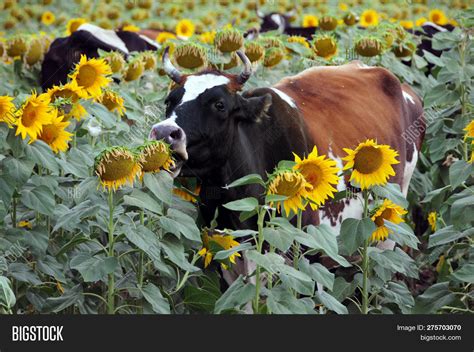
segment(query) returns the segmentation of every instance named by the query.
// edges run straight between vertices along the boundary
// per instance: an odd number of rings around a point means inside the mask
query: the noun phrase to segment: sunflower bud
[[[157,62],[155,55],[153,52],[148,51],[146,52],[142,52],[139,56],[142,61],[144,65],[144,69],[147,70],[151,70],[155,69]]]
[[[124,77],[125,81],[133,81],[141,77],[143,73],[144,69],[144,65],[142,61],[138,59],[131,62],[127,65],[127,68]]]
[[[410,42],[404,42],[406,43],[401,43],[396,45],[392,48],[392,52],[398,57],[407,57],[412,56],[416,49],[416,45],[414,43]]]
[[[31,66],[38,62],[42,59],[43,55],[43,47],[42,42],[40,38],[36,38],[32,40],[31,40],[28,46],[28,49],[26,53],[24,58],[26,63]]]
[[[263,65],[266,67],[273,67],[279,64],[283,59],[285,55],[284,51],[280,48],[271,48],[266,51]]]
[[[335,40],[332,36],[328,35],[323,35],[316,37],[313,43],[313,49],[316,55],[320,57],[322,57],[326,59],[329,59],[337,53],[337,44]]]
[[[355,51],[360,55],[366,57],[372,57],[381,54],[383,49],[383,44],[379,39],[373,38],[363,38],[359,40],[358,40],[355,45]]]
[[[329,31],[334,30],[337,26],[338,23],[336,18],[331,16],[323,16],[319,21],[319,27],[323,30]]]
[[[352,12],[348,12],[344,17],[343,19],[344,23],[348,26],[352,26],[356,24],[358,20],[357,16],[353,13]]]
[[[215,45],[220,51],[224,53],[229,52],[233,52],[239,49],[243,46],[244,42],[244,38],[241,32],[235,29],[231,28],[227,29],[221,30],[216,33],[215,40]]]
[[[186,43],[181,45],[176,48],[173,54],[174,58],[179,65],[184,68],[190,69],[194,69],[205,65],[207,61],[206,51],[200,45],[192,43]]]
[[[254,41],[250,41],[245,43],[245,53],[246,55],[252,63],[260,60],[264,57],[265,51],[264,47],[260,44]]]

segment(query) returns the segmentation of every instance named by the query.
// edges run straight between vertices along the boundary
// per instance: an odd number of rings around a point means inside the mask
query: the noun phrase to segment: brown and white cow
[[[280,160],[291,160],[293,151],[299,155],[308,155],[315,144],[319,151],[333,158],[342,166],[341,159],[345,154],[342,148],[353,148],[360,142],[372,137],[382,144],[387,144],[398,151],[400,163],[395,166],[396,175],[390,180],[399,184],[405,195],[414,169],[423,136],[419,134],[416,140],[402,138],[403,133],[415,122],[423,122],[423,112],[420,100],[410,87],[401,83],[394,75],[384,68],[367,66],[356,61],[339,67],[316,67],[308,69],[292,77],[286,77],[272,87],[253,89],[240,93],[251,72],[250,63],[243,53],[238,53],[246,67],[240,75],[232,75],[216,71],[206,71],[191,75],[183,75],[172,65],[166,49],[163,59],[165,70],[175,83],[166,100],[166,119],[153,126],[149,137],[153,139],[163,139],[171,144],[179,160],[174,171],[175,175],[198,177],[202,183],[200,195],[202,204],[201,209],[205,220],[210,221],[219,207],[218,223],[220,227],[238,228],[255,225],[251,223],[240,224],[237,214],[220,207],[227,202],[249,196],[262,196],[261,186],[252,185],[229,189],[223,187],[246,174],[257,173],[265,177],[267,172],[271,172]],[[306,212],[310,215],[306,222],[323,222],[337,228],[345,217],[360,217],[362,212],[358,200],[353,199],[336,209],[325,208],[319,214]],[[346,187],[342,179],[337,189],[342,190]]]

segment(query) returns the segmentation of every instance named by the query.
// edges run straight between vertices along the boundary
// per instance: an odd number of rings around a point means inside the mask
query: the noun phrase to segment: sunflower
[[[95,98],[101,95],[102,88],[108,85],[111,80],[107,75],[113,74],[110,67],[103,59],[90,58],[89,61],[85,55],[81,55],[80,62],[76,66],[74,72],[68,76],[76,82],[82,93],[86,96]]]
[[[175,30],[176,34],[178,37],[186,39],[190,37],[194,34],[195,29],[195,25],[194,24],[191,20],[187,19],[181,19],[176,26]]]
[[[170,171],[170,168],[174,166],[174,162],[171,155],[172,153],[169,145],[161,140],[151,140],[153,141],[148,141],[138,148],[138,152],[140,153],[142,161],[142,172],[157,172],[163,169],[169,171]]]
[[[133,81],[139,79],[142,75],[144,71],[144,65],[143,61],[138,58],[134,60],[129,62],[127,66],[126,70],[124,74],[124,78],[126,82]]]
[[[188,189],[183,187],[179,188],[173,188],[173,194],[174,194],[184,200],[189,202],[196,203],[201,189],[201,185],[196,185],[196,186],[193,191],[188,190]]]
[[[402,20],[399,22],[402,27],[407,30],[409,30],[413,29],[414,25],[413,21],[407,20]]]
[[[306,47],[306,48],[310,48],[310,46],[308,42],[305,37],[295,35],[289,37],[288,40],[289,43],[297,43]]]
[[[32,229],[33,226],[32,226],[31,222],[24,220],[20,221],[19,221],[17,225],[19,228],[23,228]]]
[[[124,113],[125,109],[124,104],[124,99],[116,93],[112,91],[108,90],[107,89],[98,99],[99,102],[107,108],[110,112],[117,111],[121,117]]]
[[[391,231],[384,225],[384,221],[387,220],[396,224],[398,224],[404,221],[402,216],[408,212],[401,207],[389,200],[385,199],[380,207],[377,208],[371,218],[375,223],[377,227],[375,231],[373,232],[371,237],[371,241],[382,241],[386,239]]]
[[[44,125],[43,126],[42,132],[38,135],[38,139],[42,140],[50,146],[54,153],[64,152],[68,150],[68,141],[71,139],[72,133],[67,132],[65,129],[71,122],[63,121],[64,117],[63,115],[58,116],[58,111],[59,110],[55,109],[54,115],[49,123]]]
[[[416,27],[420,27],[425,23],[428,21],[426,17],[420,17],[422,18],[418,18],[415,22]]]
[[[199,41],[201,41],[203,43],[212,45],[214,43],[215,35],[216,37],[216,32],[214,31],[207,31],[209,32],[205,32],[199,35]]]
[[[302,26],[306,28],[311,27],[317,27],[319,22],[317,17],[313,15],[304,15],[303,18]]]
[[[22,139],[26,139],[26,135],[28,135],[31,141],[36,140],[38,135],[42,131],[43,125],[50,123],[51,120],[54,115],[54,109],[49,105],[50,101],[49,95],[45,93],[38,95],[34,92],[30,96],[16,113],[15,125],[17,126],[16,135],[21,134]]]
[[[377,26],[379,22],[378,15],[376,11],[372,9],[367,9],[369,10],[365,10],[361,15],[360,22],[361,27]]]
[[[47,93],[50,97],[51,103],[55,104],[56,106],[64,116],[64,121],[73,118],[79,120],[87,114],[87,112],[83,106],[79,103],[79,99],[83,97],[83,92],[77,85],[77,81],[72,81],[64,85],[57,86],[56,85],[48,89]]]
[[[321,206],[329,197],[334,198],[334,193],[338,190],[332,185],[337,185],[339,181],[337,174],[340,170],[336,165],[335,161],[326,157],[325,155],[318,155],[318,151],[315,145],[312,151],[307,158],[301,159],[298,155],[294,154],[296,164],[293,169],[298,171],[303,175],[305,179],[312,187],[309,199],[311,200],[310,204],[312,209],[316,210],[317,206]]]
[[[400,163],[396,158],[399,153],[387,145],[379,145],[373,140],[367,140],[361,143],[353,150],[347,148],[343,148],[348,155],[341,159],[346,162],[343,170],[352,169],[350,181],[355,181],[362,189],[366,189],[376,185],[381,185],[385,184],[390,176],[394,176],[395,172],[392,165]]]
[[[0,122],[4,122],[5,123],[11,128],[15,121],[14,115],[15,109],[15,105],[11,102],[14,98],[7,96],[0,96]]]
[[[339,7],[340,10],[344,12],[349,10],[349,6],[345,3],[339,3],[338,7]]]
[[[66,34],[69,36],[74,32],[83,24],[87,22],[87,20],[83,18],[73,18],[68,21],[66,30]]]
[[[472,120],[464,129],[464,131],[466,131],[465,137],[465,141],[467,138],[474,138],[474,120]]]
[[[41,21],[44,25],[48,26],[54,23],[55,21],[55,16],[52,12],[48,11],[47,11],[43,13],[41,17]]]
[[[127,148],[125,147],[117,146],[107,148],[98,155],[95,159],[95,174],[99,177],[100,183],[104,189],[115,190],[127,183],[133,184],[134,179],[141,173],[140,157]]]
[[[436,231],[437,225],[437,213],[435,212],[430,212],[428,215],[428,222],[433,232]]]
[[[330,35],[318,35],[313,42],[313,49],[316,55],[324,58],[327,60],[331,59],[335,55],[337,54],[337,49],[338,49],[336,40]]]
[[[221,52],[226,53],[233,52],[239,49],[243,46],[244,42],[244,38],[241,32],[236,29],[232,28],[227,28],[229,29],[224,29],[217,32],[215,36],[214,43],[215,45]]]
[[[168,40],[175,39],[176,39],[176,36],[172,33],[164,31],[162,32],[161,32],[157,35],[156,40],[158,43],[162,44]]]
[[[124,31],[135,32],[139,32],[140,30],[140,28],[139,27],[132,24],[128,24],[130,25],[126,25],[121,29]]]
[[[279,195],[288,197],[283,201],[283,207],[286,215],[289,215],[292,210],[295,214],[298,209],[304,210],[305,206],[304,199],[308,199],[311,198],[311,193],[312,186],[300,172],[292,170],[276,170],[273,174],[269,176],[269,180],[267,186],[267,195]],[[278,212],[280,210],[280,201],[277,205]],[[269,205],[273,207],[273,201]]]
[[[429,12],[429,20],[434,23],[438,25],[443,25],[447,24],[448,20],[445,14],[442,10],[438,9],[434,9]]]
[[[204,268],[208,267],[213,258],[216,253],[222,250],[228,250],[233,248],[239,245],[239,242],[235,241],[233,236],[219,233],[215,231],[214,233],[210,234],[208,233],[212,230],[204,229],[202,237],[203,247],[198,253],[200,256],[204,257]],[[227,271],[229,263],[236,264],[235,259],[241,256],[239,252],[235,252],[229,256],[226,262],[221,263],[221,267]]]

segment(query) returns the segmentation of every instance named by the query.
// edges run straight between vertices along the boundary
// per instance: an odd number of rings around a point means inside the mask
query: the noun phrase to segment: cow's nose
[[[174,145],[182,143],[185,141],[185,135],[183,130],[179,126],[165,125],[161,125],[157,124],[153,129],[151,135],[152,138],[158,140],[163,140],[173,146]]]

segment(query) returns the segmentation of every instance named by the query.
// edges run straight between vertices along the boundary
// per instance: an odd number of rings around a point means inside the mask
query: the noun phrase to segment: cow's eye
[[[214,105],[217,110],[221,112],[225,110],[225,107],[224,103],[223,103],[219,101],[220,102],[216,102]]]

